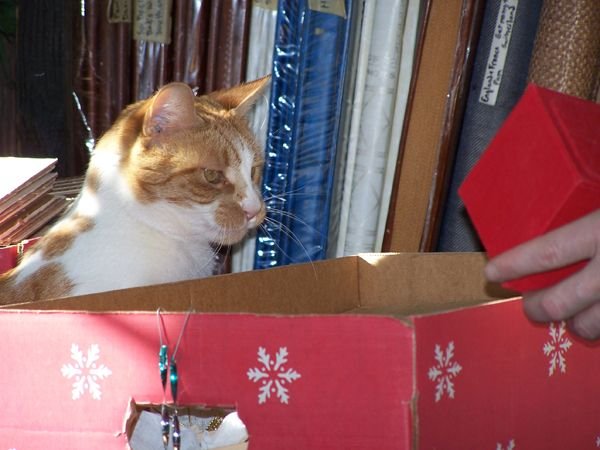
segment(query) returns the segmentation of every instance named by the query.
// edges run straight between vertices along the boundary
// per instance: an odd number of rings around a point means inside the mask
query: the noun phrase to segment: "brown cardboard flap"
[[[478,304],[491,300],[511,297],[511,293],[486,283],[483,277],[484,255],[477,253],[408,253],[404,254],[367,254],[251,272],[218,276],[197,280],[152,286],[25,304],[13,305],[9,308],[44,310],[125,311],[154,311],[160,307],[167,311],[186,311],[191,307],[197,312],[242,312],[268,314],[336,314],[361,311],[386,315],[404,315],[419,314]]]
[[[363,254],[359,261],[359,279],[361,307],[364,311],[392,311],[396,314],[408,315],[426,313],[479,304],[496,299],[513,297],[514,293],[504,290],[500,286],[487,283],[483,275],[483,270],[486,260],[484,253],[405,253],[403,254]]]
[[[87,295],[25,304],[11,305],[10,308],[45,310],[127,311],[153,311],[160,307],[168,311],[185,311],[192,306],[196,312],[239,312],[285,314],[338,314],[349,310],[359,305],[356,256],[338,259],[250,272],[218,276],[196,280]]]

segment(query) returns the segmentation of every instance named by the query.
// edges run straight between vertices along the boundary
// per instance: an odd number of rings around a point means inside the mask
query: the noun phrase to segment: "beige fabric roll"
[[[600,71],[600,0],[544,0],[529,71],[529,81],[544,87],[586,99],[595,100],[597,79]]]

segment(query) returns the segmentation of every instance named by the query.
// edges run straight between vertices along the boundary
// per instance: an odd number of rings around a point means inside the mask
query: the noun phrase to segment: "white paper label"
[[[518,4],[518,0],[502,0],[499,9],[492,42],[481,89],[479,100],[480,102],[491,106],[495,105],[502,80],[503,73],[512,33]]]
[[[134,4],[134,39],[139,40],[156,42],[165,44],[169,44],[171,39],[171,14],[172,0],[137,0]]]
[[[257,7],[270,10],[277,11],[278,7],[278,0],[254,0],[253,3],[253,7]]]
[[[310,10],[326,13],[337,15],[341,17],[346,18],[345,4],[343,0],[309,0],[308,2]]]
[[[111,23],[130,23],[132,20],[132,0],[110,0],[108,5],[108,9],[107,13],[108,17],[108,21]]]

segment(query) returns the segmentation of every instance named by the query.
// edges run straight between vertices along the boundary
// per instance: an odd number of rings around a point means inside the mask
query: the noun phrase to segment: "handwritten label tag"
[[[276,11],[278,8],[278,0],[254,0],[253,2],[253,6],[265,9]]]
[[[309,9],[320,12],[332,14],[340,16],[346,18],[345,4],[343,0],[309,0]]]
[[[169,44],[171,40],[171,20],[172,0],[137,0],[134,4],[134,24],[133,39],[138,40],[151,41],[165,44]]]
[[[108,5],[108,9],[107,14],[109,23],[130,23],[132,20],[132,0],[110,0]]]
[[[500,88],[505,64],[515,20],[517,7],[519,0],[502,0],[500,4],[493,37],[482,86],[479,98],[480,102],[491,106],[495,105]]]

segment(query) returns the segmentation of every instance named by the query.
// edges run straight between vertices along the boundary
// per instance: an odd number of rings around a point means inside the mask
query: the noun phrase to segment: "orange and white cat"
[[[264,158],[247,124],[245,117],[270,80],[263,79],[196,98],[188,85],[180,83],[167,84],[151,98],[131,105],[125,109],[112,127],[98,142],[90,162],[82,192],[67,214],[27,253],[18,267],[0,277],[0,304],[18,303],[203,277],[212,274],[215,262],[214,245],[229,245],[240,241],[250,229],[257,227],[265,218],[265,205],[261,197],[259,185]]]

